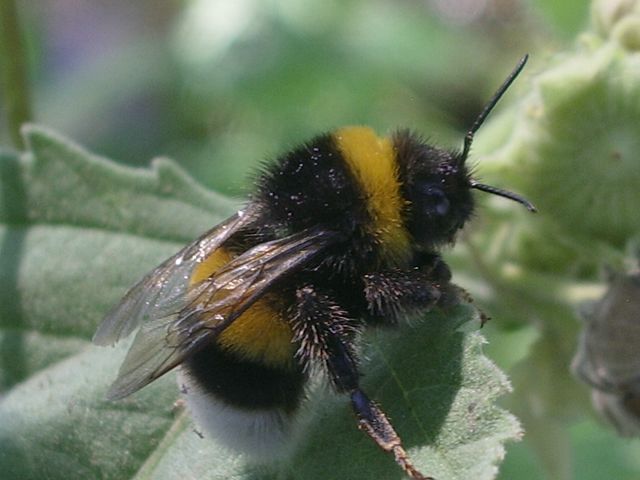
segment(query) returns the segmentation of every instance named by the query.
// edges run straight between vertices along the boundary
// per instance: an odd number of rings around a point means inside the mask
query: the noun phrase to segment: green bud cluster
[[[595,1],[592,11],[593,30],[582,35],[575,49],[551,59],[548,66],[530,79],[529,91],[523,95],[518,105],[507,113],[509,130],[504,146],[492,154],[493,159],[482,160],[483,170],[488,167],[506,185],[523,194],[537,206],[540,213],[539,218],[525,220],[529,225],[520,229],[523,233],[516,242],[522,263],[540,270],[565,270],[571,265],[590,256],[591,268],[612,258],[597,258],[597,249],[623,252],[626,245],[640,234],[640,50],[640,1],[607,1]]]

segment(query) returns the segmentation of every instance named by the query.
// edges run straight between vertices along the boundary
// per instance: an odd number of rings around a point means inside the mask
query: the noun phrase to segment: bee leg
[[[434,284],[439,285],[440,296],[437,302],[438,307],[445,308],[454,306],[463,301],[474,305],[480,319],[481,327],[492,318],[475,305],[474,300],[470,293],[461,287],[450,282],[451,278],[451,272],[447,264],[444,262],[439,254],[422,252],[415,260],[419,266],[418,271],[428,272],[428,276]]]
[[[348,313],[325,293],[318,292],[314,286],[303,286],[296,291],[296,299],[293,309],[289,316],[293,333],[293,340],[298,346],[295,357],[306,370],[310,370],[312,366],[317,365],[324,371],[335,373],[329,376],[334,388],[340,392],[346,392],[356,387],[358,378],[357,367],[357,360],[352,345],[356,335],[362,323],[350,317]]]
[[[451,282],[452,275],[449,267],[439,254],[425,252],[421,252],[415,257],[415,262],[418,266],[418,270],[426,274],[432,283],[438,286],[440,294],[436,305],[441,308],[446,308],[454,306],[458,304],[460,300],[459,294],[462,289]]]
[[[475,309],[480,320],[480,329],[492,318],[488,314],[478,307],[473,298],[471,294],[466,290],[456,285],[452,285],[452,288],[457,298],[462,300],[467,303],[471,304]]]
[[[425,476],[415,468],[409,459],[406,451],[403,446],[400,438],[391,424],[386,415],[375,402],[371,401],[361,389],[357,388],[351,392],[351,401],[352,407],[358,418],[360,429],[366,432],[376,443],[381,448],[385,451],[393,454],[396,462],[407,474],[411,478],[417,480],[434,480],[433,477]]]
[[[438,305],[443,294],[443,287],[441,283],[431,277],[428,272],[418,269],[404,270],[397,269],[371,273],[364,275],[364,290],[368,312],[374,321],[386,323],[396,323],[400,320],[418,312],[425,311]]]
[[[409,477],[415,480],[433,480],[433,478],[422,475],[411,463],[399,437],[387,417],[378,405],[370,400],[359,386],[360,374],[357,367],[357,356],[352,346],[354,337],[358,329],[358,324],[336,303],[327,295],[317,292],[313,286],[304,286],[296,292],[296,304],[291,316],[294,339],[299,346],[296,356],[305,367],[318,362],[327,374],[335,390],[340,393],[348,393],[351,398],[351,405],[358,419],[359,427],[371,437],[381,449],[394,455],[396,463],[402,468]]]

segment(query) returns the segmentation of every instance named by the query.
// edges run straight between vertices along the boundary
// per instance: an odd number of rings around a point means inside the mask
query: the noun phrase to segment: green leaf
[[[199,186],[172,163],[164,159],[153,160],[151,171],[125,168],[93,155],[39,127],[28,127],[24,131],[29,150],[21,157],[4,153],[0,165],[0,257],[2,264],[0,274],[0,327],[20,332],[89,339],[105,312],[137,278],[211,225],[220,221],[233,211],[234,203]]]
[[[403,478],[399,468],[356,428],[356,422],[345,398],[331,395],[320,385],[310,391],[307,416],[308,430],[290,464],[269,468],[250,465],[243,457],[227,452],[213,440],[199,437],[187,413],[173,403],[179,396],[173,373],[121,402],[107,402],[103,397],[123,358],[128,341],[114,348],[98,348],[88,341],[101,318],[136,279],[202,231],[229,215],[238,204],[201,188],[170,161],[154,161],[150,170],[127,169],[95,156],[40,127],[29,127],[24,132],[29,151],[21,156],[8,152],[0,154],[0,392],[0,471],[9,479],[172,479],[180,477],[205,479],[332,478]],[[370,332],[364,346],[364,388],[384,407],[400,433],[416,465],[438,479],[493,479],[504,452],[502,443],[519,435],[519,425],[511,415],[494,405],[495,398],[510,389],[505,376],[481,354],[482,337],[476,330],[473,308],[463,305],[446,312],[436,312],[409,328]]]

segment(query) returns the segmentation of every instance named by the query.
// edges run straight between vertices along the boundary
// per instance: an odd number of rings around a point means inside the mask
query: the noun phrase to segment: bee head
[[[415,135],[405,130],[394,135],[394,143],[402,180],[403,195],[407,203],[407,228],[416,242],[427,247],[432,247],[452,242],[457,231],[462,228],[473,212],[474,204],[470,189],[471,179],[466,165],[460,155],[433,147]]]
[[[465,136],[463,150],[459,152],[451,152],[433,147],[416,135],[406,131],[400,131],[393,138],[396,155],[403,184],[403,193],[408,205],[407,226],[415,241],[426,247],[433,247],[452,242],[457,231],[462,228],[472,214],[474,206],[471,190],[475,189],[508,198],[522,204],[529,210],[535,212],[535,207],[529,201],[517,194],[478,182],[472,178],[467,164],[467,160],[474,135],[498,101],[518,75],[529,57],[525,56],[520,61],[481,112]]]

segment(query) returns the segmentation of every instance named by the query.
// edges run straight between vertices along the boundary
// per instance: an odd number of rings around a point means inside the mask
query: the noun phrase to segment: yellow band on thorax
[[[410,253],[410,237],[404,225],[402,213],[406,203],[401,194],[395,154],[392,142],[389,138],[379,138],[371,128],[359,126],[339,128],[334,134],[335,141],[346,163],[357,180],[366,197],[368,212],[373,219],[368,232],[378,240],[385,257],[393,262],[405,262]]]

